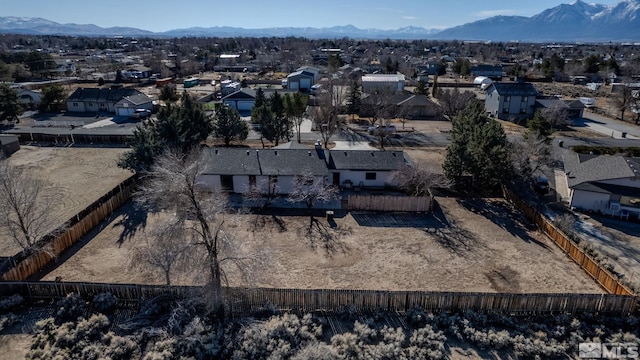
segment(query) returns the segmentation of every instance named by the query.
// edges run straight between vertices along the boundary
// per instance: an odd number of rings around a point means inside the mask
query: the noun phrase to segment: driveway
[[[640,139],[640,126],[617,120],[604,116],[590,112],[585,112],[583,118],[579,119],[574,122],[574,126],[579,127],[584,127],[595,132],[605,135],[610,136],[615,139],[620,139],[625,138],[632,139]]]

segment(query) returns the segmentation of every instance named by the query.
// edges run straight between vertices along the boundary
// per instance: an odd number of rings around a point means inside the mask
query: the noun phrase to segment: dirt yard
[[[305,235],[310,220],[305,216],[275,216],[237,215],[233,221],[228,220],[229,230],[243,241],[245,251],[258,251],[265,255],[260,277],[251,278],[252,285],[268,287],[407,290],[506,292],[570,292],[601,293],[600,288],[546,238],[521,221],[522,217],[501,199],[459,201],[453,198],[437,198],[441,210],[432,215],[353,213],[336,219],[337,227],[331,228],[325,219],[321,217],[311,236]],[[159,274],[130,270],[130,254],[133,248],[144,241],[144,232],[149,230],[160,217],[135,212],[132,205],[128,204],[118,211],[110,222],[90,235],[84,245],[75,249],[71,257],[45,276],[42,280],[54,280],[58,275],[65,281],[132,283],[163,283]],[[230,272],[230,285],[242,285],[234,272]]]
[[[128,171],[117,167],[118,158],[128,149],[106,148],[73,148],[51,147],[21,146],[20,150],[13,154],[8,160],[13,165],[24,169],[34,176],[40,177],[49,183],[54,196],[60,200],[52,211],[55,215],[57,222],[62,223],[103,195],[132,174]],[[10,240],[0,238],[0,256],[14,255],[20,250]]]

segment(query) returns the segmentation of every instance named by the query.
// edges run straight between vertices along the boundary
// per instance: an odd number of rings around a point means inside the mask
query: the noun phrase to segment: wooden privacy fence
[[[133,135],[121,134],[100,134],[66,133],[54,134],[35,132],[13,133],[15,135],[19,136],[22,143],[35,142],[42,142],[60,144],[113,144],[126,145],[130,143],[133,138]]]
[[[65,224],[41,240],[43,243],[43,250],[40,250],[30,255],[19,262],[1,276],[0,280],[9,281],[19,281],[27,279],[41,270],[64,251],[69,248],[122,205],[129,200],[136,184],[137,177],[134,175],[124,181],[66,222]]]
[[[349,195],[347,201],[348,210],[382,211],[411,212],[427,212],[431,211],[433,202],[433,196],[402,196],[380,195]]]
[[[519,198],[509,190],[504,188],[504,197],[512,203],[532,221],[558,246],[589,275],[601,285],[605,290],[611,294],[631,296],[635,296],[633,290],[622,284],[618,277],[613,274],[598,263],[565,234],[561,231],[548,219],[527,202]]]
[[[323,289],[233,288],[225,288],[227,307],[231,314],[240,314],[275,307],[283,310],[299,312],[312,312],[317,311],[338,312],[348,308],[361,312],[378,310],[398,312],[403,312],[418,306],[428,311],[459,311],[470,310],[508,313],[525,313],[529,314],[559,312],[599,312],[626,315],[636,311],[636,297],[607,294],[545,294],[539,293],[519,294],[455,292],[404,291],[348,290]],[[123,304],[131,304],[163,294],[185,295],[198,293],[201,288],[189,286],[179,286],[54,282],[0,282],[0,293],[7,296],[19,294],[29,300],[60,299],[71,293],[76,293],[89,300],[98,293],[109,292],[117,296]]]

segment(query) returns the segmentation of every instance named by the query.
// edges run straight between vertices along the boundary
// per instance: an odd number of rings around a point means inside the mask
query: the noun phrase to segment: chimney
[[[277,157],[278,154],[278,151],[276,150],[275,149],[274,153]]]
[[[311,156],[311,151],[308,151],[308,155]]]

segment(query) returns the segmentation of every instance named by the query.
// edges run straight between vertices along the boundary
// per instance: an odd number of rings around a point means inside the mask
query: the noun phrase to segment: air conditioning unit
[[[617,212],[620,211],[620,203],[618,202],[611,202],[610,205],[609,210],[613,212]]]

